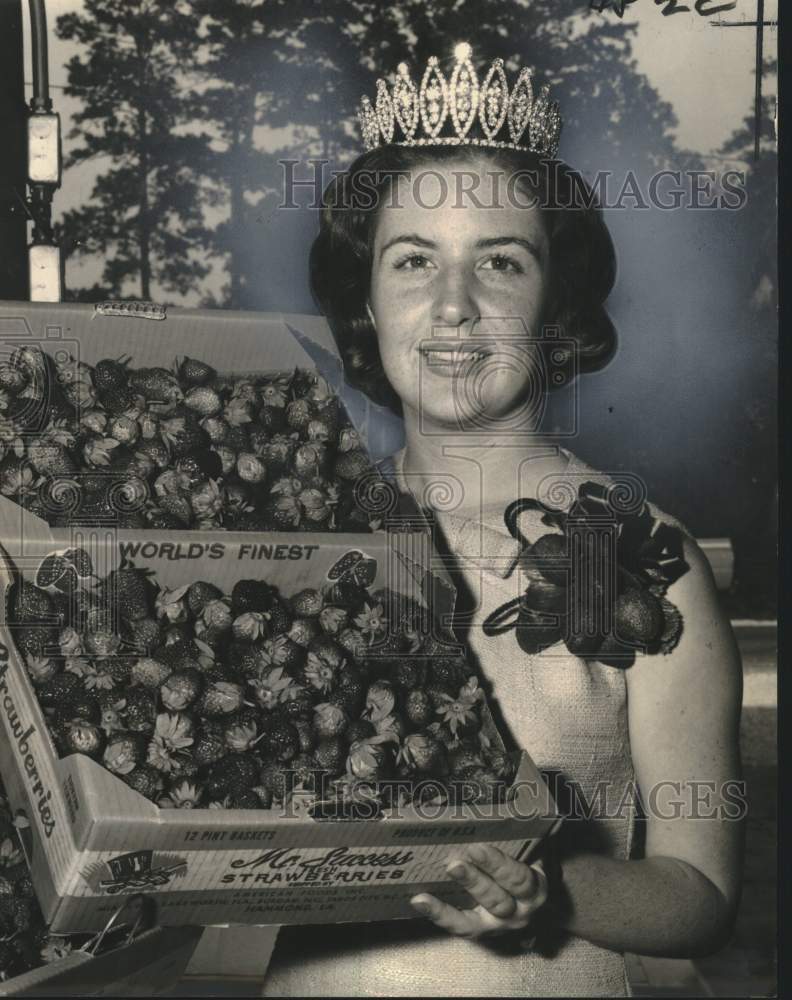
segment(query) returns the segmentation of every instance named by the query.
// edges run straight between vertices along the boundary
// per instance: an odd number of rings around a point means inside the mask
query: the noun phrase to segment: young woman
[[[684,567],[665,594],[681,615],[682,631],[669,651],[639,654],[629,666],[561,641],[530,653],[512,628],[487,629],[529,584],[519,552],[549,530],[530,503],[503,519],[514,499],[572,498],[580,483],[619,482],[589,467],[555,440],[544,418],[554,379],[599,369],[614,355],[615,333],[603,305],[615,278],[615,258],[609,235],[578,176],[554,159],[559,123],[544,94],[534,98],[523,74],[509,93],[498,63],[480,85],[467,46],[457,46],[454,69],[438,81],[439,65],[429,66],[419,94],[402,66],[396,87],[361,114],[368,151],[328,188],[320,232],[310,257],[314,291],[334,331],[349,381],[403,414],[407,444],[392,462],[401,489],[410,490],[434,518],[439,546],[451,561],[458,590],[456,633],[487,680],[508,742],[529,752],[539,768],[562,779],[552,790],[576,789],[596,809],[564,821],[557,867],[512,861],[494,847],[468,848],[449,858],[449,872],[466,887],[478,905],[460,910],[426,894],[413,898],[417,920],[282,929],[265,986],[265,995],[523,995],[628,996],[623,952],[678,957],[706,954],[725,944],[733,925],[741,876],[741,826],[733,798],[740,773],[738,734],[742,668],[730,625],[720,609],[708,563],[681,524],[648,504],[654,517],[678,530]],[[635,851],[635,813],[625,792],[637,785],[645,815],[644,850]],[[479,115],[465,127],[473,92]]]

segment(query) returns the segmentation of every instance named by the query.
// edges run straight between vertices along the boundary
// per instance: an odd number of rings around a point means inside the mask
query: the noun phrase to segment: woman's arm
[[[671,654],[639,657],[627,672],[629,729],[634,767],[647,815],[645,860],[626,862],[583,856],[566,861],[564,872],[571,912],[564,924],[574,933],[608,947],[673,957],[690,957],[717,949],[730,934],[741,886],[743,835],[739,725],[742,690],[741,658],[728,620],[721,609],[709,564],[694,540],[685,537],[685,558],[691,568],[669,589],[668,596],[683,615],[683,632],[677,648]]]
[[[692,957],[714,951],[727,940],[738,904],[742,862],[742,805],[738,740],[742,680],[740,658],[729,622],[720,609],[710,566],[693,539],[685,539],[685,556],[691,569],[669,589],[668,596],[683,614],[684,626],[679,644],[671,654],[640,657],[627,672],[629,726],[634,767],[647,814],[646,858],[626,861],[584,852],[563,859],[563,907],[543,911],[544,894],[541,880],[530,878],[519,907],[512,907],[499,887],[510,888],[520,883],[519,864],[493,855],[485,865],[468,856],[462,881],[481,905],[472,911],[461,911],[423,895],[426,915],[452,933],[470,937],[514,929],[516,923],[556,919],[571,932],[609,949],[675,957]]]

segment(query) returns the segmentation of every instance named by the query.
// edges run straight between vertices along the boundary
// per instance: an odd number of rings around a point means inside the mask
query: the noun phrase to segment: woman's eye
[[[410,270],[422,270],[431,264],[426,256],[421,254],[411,254],[407,256],[399,259],[394,265],[395,269]]]
[[[518,261],[512,257],[499,254],[491,257],[482,263],[483,268],[501,272],[523,273],[524,269]]]

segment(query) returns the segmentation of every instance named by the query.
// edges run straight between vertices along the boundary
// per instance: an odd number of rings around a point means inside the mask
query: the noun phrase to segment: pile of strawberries
[[[0,491],[55,526],[96,523],[131,528],[255,531],[369,531],[379,526],[356,498],[355,483],[375,472],[338,398],[319,374],[303,370],[246,376],[224,376],[202,361],[185,357],[170,370],[160,367],[134,368],[127,358],[100,360],[94,367],[70,357],[54,358],[35,346],[16,349],[7,363],[0,364]]]
[[[388,589],[372,590],[377,564],[352,549],[336,563],[323,585],[286,596],[263,579],[240,579],[228,595],[209,582],[199,580],[174,590],[158,587],[150,572],[127,564],[100,579],[94,577],[88,553],[79,549],[44,559],[34,582],[18,579],[11,603],[12,631],[60,754],[86,753],[160,807],[265,808],[284,805],[297,792],[316,800],[352,801],[364,794],[391,805],[421,798],[483,802],[501,800],[513,778],[513,761],[486,736],[484,694],[460,650],[433,636],[425,606]]]

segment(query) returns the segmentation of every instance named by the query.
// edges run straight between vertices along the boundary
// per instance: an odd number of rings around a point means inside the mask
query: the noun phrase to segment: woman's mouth
[[[440,344],[422,346],[419,351],[426,361],[429,369],[434,373],[442,376],[457,375],[466,370],[485,360],[491,352],[489,348],[475,344]]]

